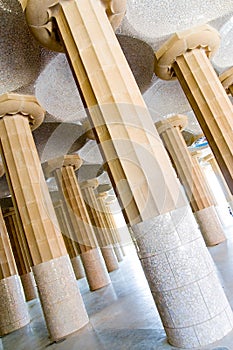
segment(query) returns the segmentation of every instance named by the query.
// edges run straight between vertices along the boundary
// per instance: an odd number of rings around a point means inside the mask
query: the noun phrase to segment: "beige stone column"
[[[231,67],[221,74],[220,74],[219,78],[227,94],[231,94],[233,97],[233,67]]]
[[[108,236],[109,235],[108,228],[105,226],[101,216],[98,213],[98,205],[96,197],[94,191],[98,185],[98,179],[92,179],[90,180],[84,181],[79,184],[81,188],[84,200],[86,204],[87,210],[95,232],[96,237],[102,253],[108,272],[111,272],[118,269],[119,265],[117,259],[117,257],[114,251],[111,243]]]
[[[0,207],[0,336],[2,336],[18,329],[21,328],[30,322],[30,318],[28,312],[27,306],[25,301],[22,287],[21,282],[17,273],[17,267],[16,267],[7,232],[1,209]]]
[[[35,128],[43,121],[44,113],[33,96],[12,94],[5,94],[0,97],[0,130],[1,152],[14,205],[21,219],[34,266],[32,268],[37,285],[45,318],[50,335],[53,340],[62,338],[84,326],[89,321],[86,312],[67,253],[44,177],[30,127]]]
[[[98,195],[97,197],[99,206],[99,210],[100,212],[103,216],[105,220],[105,224],[108,229],[109,235],[109,239],[114,248],[115,253],[119,262],[123,260],[123,257],[121,249],[119,242],[119,234],[117,237],[117,231],[115,223],[111,214],[110,209],[106,204],[106,200],[108,196],[108,194],[106,190],[105,192],[106,187],[110,189],[112,187],[107,185],[109,184],[103,184],[98,187]]]
[[[68,253],[71,260],[71,261],[76,278],[76,279],[80,279],[85,277],[85,273],[81,259],[80,255],[81,251],[79,246],[78,243],[73,241],[72,236],[71,229],[69,225],[64,208],[63,201],[61,200],[57,200],[59,201],[53,202],[53,203],[58,221],[67,250]]]
[[[74,74],[89,110],[89,114],[103,155],[108,165],[108,171],[115,189],[119,194],[122,210],[127,220],[133,227],[133,232],[139,248],[139,256],[170,343],[175,346],[186,347],[201,347],[221,338],[232,329],[232,313],[216,274],[215,268],[191,211],[184,197],[165,150],[130,69],[106,15],[104,3],[116,8],[122,1],[75,0],[65,1],[59,0],[54,6],[54,1],[29,0],[26,10],[26,17],[30,28],[41,44],[51,48],[60,48],[63,41]],[[60,36],[62,41],[55,41]],[[106,12],[111,15],[111,11]]]
[[[31,272],[32,261],[28,247],[23,243],[23,239],[25,239],[23,229],[17,221],[15,211],[13,207],[3,210],[3,215],[9,237],[19,276],[20,276],[25,295],[26,301],[32,300],[38,297],[37,293],[37,289],[34,277],[32,271]]]
[[[225,196],[226,200],[233,211],[233,196],[230,191],[230,190],[225,180],[213,154],[209,154],[202,159],[207,162],[211,165],[211,166],[218,181],[223,192]]]
[[[186,116],[182,115],[177,115],[160,121],[156,123],[157,129],[169,154],[172,159],[179,178],[184,187],[187,196],[198,223],[207,246],[212,246],[221,243],[226,239],[219,219],[215,209],[215,201],[209,189],[208,185],[200,167],[198,160],[194,155],[194,153],[190,154],[182,134],[182,130],[186,127],[188,120]]]
[[[102,255],[98,247],[98,245],[84,201],[76,178],[75,171],[81,166],[82,162],[81,158],[77,155],[64,155],[66,156],[54,159],[44,163],[44,171],[47,177],[54,176],[60,191],[66,201],[67,205],[75,232],[76,238],[81,250],[81,256],[87,279],[91,290],[95,290],[103,287],[111,283]]]
[[[220,37],[217,31],[208,25],[198,27],[175,34],[166,42],[161,47],[155,54],[155,73],[162,79],[168,80],[177,77],[200,124],[227,183],[233,194],[233,130],[232,123],[233,107],[209,59],[219,47]]]

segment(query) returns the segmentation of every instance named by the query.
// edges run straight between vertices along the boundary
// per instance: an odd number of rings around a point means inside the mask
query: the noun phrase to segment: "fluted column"
[[[112,245],[108,237],[109,233],[108,228],[104,224],[103,220],[98,214],[98,205],[94,191],[98,185],[98,179],[90,179],[92,180],[83,181],[80,185],[85,203],[88,211],[89,216],[91,221],[103,256],[107,267],[108,271],[109,272],[113,271],[119,268],[118,262]]]
[[[75,0],[66,1],[60,0],[54,6],[54,1],[29,0],[26,10],[26,16],[29,26],[41,44],[53,49],[64,46],[81,93],[89,109],[89,115],[115,189],[118,193],[124,215],[128,222],[132,225],[142,265],[161,316],[169,341],[173,345],[183,347],[201,347],[221,338],[232,329],[232,313],[216,274],[215,268],[189,207],[184,197],[165,150],[127,62],[106,15],[111,13],[102,4],[118,7],[121,1]],[[62,41],[55,40],[62,37]],[[49,22],[49,17],[54,19]]]
[[[102,255],[98,247],[98,245],[91,223],[81,192],[75,173],[75,171],[81,166],[82,161],[78,155],[65,155],[64,157],[60,157],[49,161],[44,164],[45,177],[54,176],[61,193],[66,201],[68,209],[71,213],[71,219],[81,251],[81,255],[88,282],[91,290],[95,290],[103,287],[111,283]]]
[[[220,74],[219,78],[227,94],[231,94],[233,97],[233,67],[231,67],[221,74]]]
[[[19,222],[17,220],[14,208],[10,206],[10,208],[3,210],[3,215],[10,241],[17,268],[23,286],[26,302],[32,300],[38,297],[37,293],[37,289],[35,281],[33,274],[31,270],[32,262],[29,250],[24,241],[25,239],[23,229]]]
[[[109,210],[109,206],[107,209],[106,200],[108,196],[107,190],[106,192],[105,190],[106,186],[108,186],[107,184],[103,184],[98,187],[98,194],[97,198],[99,206],[99,210],[105,221],[105,224],[108,229],[109,235],[109,239],[114,248],[115,253],[119,262],[123,260],[123,257],[119,242],[117,238],[117,232],[116,225],[114,225],[112,216],[111,215]],[[108,188],[111,189],[111,186]]]
[[[17,267],[16,267],[10,243],[2,213],[1,208],[0,209],[0,296],[1,300],[0,305],[0,336],[2,336],[20,328],[21,328],[30,322],[30,318],[28,312],[27,306],[25,300],[21,282],[17,273]]]
[[[81,259],[80,254],[81,252],[77,242],[74,242],[72,238],[71,227],[70,229],[69,223],[67,219],[62,200],[57,200],[59,201],[53,202],[53,203],[58,221],[66,247],[68,253],[71,260],[71,261],[76,278],[76,279],[80,279],[85,277],[85,273]]]
[[[52,203],[44,177],[30,127],[34,128],[40,125],[44,117],[44,112],[33,96],[13,94],[0,95],[0,130],[1,152],[13,201],[22,223],[33,263],[32,268],[37,285],[45,318],[50,335],[53,340],[60,339],[84,326],[89,321],[85,309],[67,253]]]
[[[201,170],[198,160],[192,155],[190,153],[187,147],[181,132],[184,129],[188,122],[187,116],[182,115],[177,115],[158,122],[156,124],[157,129],[172,159],[179,178],[184,187],[186,193],[198,223],[207,246],[210,246],[218,244],[226,239],[222,227],[215,209],[215,202],[207,184],[204,175]]]
[[[155,54],[155,73],[162,79],[168,80],[177,77],[200,124],[227,183],[233,194],[233,123],[232,121],[233,107],[209,59],[215,53],[219,46],[220,41],[220,37],[217,31],[208,25],[205,25],[174,34],[168,41],[167,40]]]
[[[211,165],[211,166],[218,181],[223,192],[225,196],[226,200],[233,211],[233,196],[230,191],[230,190],[225,180],[213,154],[209,154],[202,159],[207,162]]]

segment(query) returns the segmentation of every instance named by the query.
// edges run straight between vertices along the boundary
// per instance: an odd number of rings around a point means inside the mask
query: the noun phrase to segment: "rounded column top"
[[[172,65],[175,61],[177,57],[193,49],[200,48],[204,49],[208,57],[214,54],[217,50],[220,44],[220,36],[217,30],[212,27],[208,25],[201,25],[203,26],[196,27],[174,34],[168,41],[163,44],[157,52],[155,52],[155,74],[160,78],[164,80],[170,80],[176,78]]]
[[[229,88],[233,85],[233,67],[231,67],[220,75],[219,78],[224,88],[229,95],[230,92]]]
[[[58,30],[54,24],[53,19],[54,14],[57,9],[57,5],[67,2],[67,0],[27,0],[25,11],[26,20],[31,31],[35,38],[44,46],[54,51],[65,52],[63,44],[59,37]],[[118,28],[122,21],[126,11],[126,4],[127,0],[98,0],[100,4],[104,7],[105,11],[114,30]],[[23,0],[20,1],[23,3]]]
[[[97,178],[93,178],[93,179],[86,180],[79,183],[79,184],[81,188],[81,189],[90,188],[90,186],[93,190],[97,188],[99,184],[98,180]]]
[[[112,186],[110,184],[106,183],[107,184],[100,184],[97,189],[97,190],[99,194],[103,193],[107,192],[106,193],[112,189]]]
[[[40,106],[35,96],[29,95],[23,95],[12,93],[6,93],[0,96],[0,118],[5,117],[3,116],[20,114],[28,118],[31,129],[34,130],[41,125],[44,119],[45,114],[45,110]]]
[[[44,172],[45,177],[48,178],[52,176],[54,171],[63,167],[68,167],[70,166],[74,168],[74,172],[75,171],[80,168],[83,162],[79,155],[75,154],[73,155],[66,155],[53,159],[50,160],[46,162],[42,165]]]
[[[214,155],[211,153],[209,154],[204,157],[203,158],[204,161],[208,162],[212,160],[213,158],[214,160]]]
[[[187,126],[188,122],[188,117],[184,115],[178,114],[160,121],[156,122],[155,125],[159,134],[161,134],[167,130],[169,129],[178,127],[180,130],[181,131]]]

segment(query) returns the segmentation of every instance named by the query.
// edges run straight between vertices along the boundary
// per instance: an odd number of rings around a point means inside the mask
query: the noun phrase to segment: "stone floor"
[[[105,350],[175,350],[176,348],[169,345],[166,341],[165,334],[152,298],[145,278],[133,246],[129,244],[126,248],[127,255],[124,260],[120,265],[120,269],[111,273],[112,285],[95,292],[90,292],[85,279],[79,280],[78,282],[90,319],[90,323],[80,331],[70,336],[65,340],[59,343],[51,344],[49,340],[41,310],[38,300],[34,301],[28,303],[31,317],[31,324],[0,339],[0,350]],[[209,250],[216,264],[219,275],[227,296],[233,309],[233,217],[232,219],[232,225],[226,228],[227,241],[217,246],[210,248]],[[215,343],[208,347],[202,348],[204,350],[233,350],[233,332],[232,332],[219,342]]]

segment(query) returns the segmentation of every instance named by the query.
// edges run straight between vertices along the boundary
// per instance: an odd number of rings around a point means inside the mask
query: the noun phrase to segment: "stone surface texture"
[[[64,338],[68,335],[80,329],[88,323],[88,318],[82,298],[78,288],[72,266],[69,259],[68,255],[66,255],[35,266],[32,268],[38,288],[41,302],[47,326],[51,339],[55,341]]]

